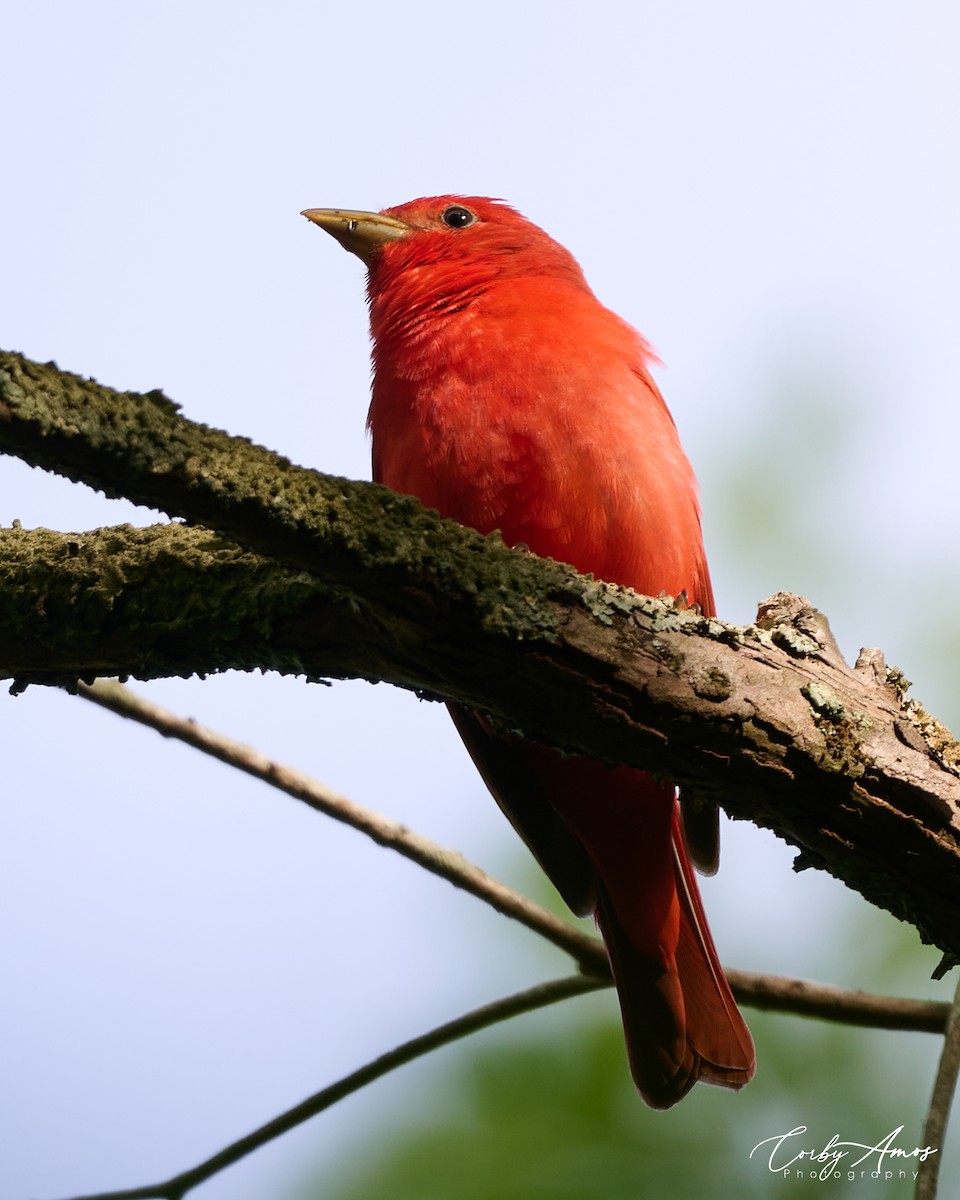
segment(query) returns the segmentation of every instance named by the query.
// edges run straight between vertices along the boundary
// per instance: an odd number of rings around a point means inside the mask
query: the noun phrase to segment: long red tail
[[[755,1072],[755,1054],[752,1038],[734,1000],[710,935],[696,881],[685,851],[679,812],[675,805],[673,828],[675,881],[679,920],[676,950],[663,967],[636,948],[620,920],[601,881],[596,914],[607,948],[620,1002],[630,1066],[636,1084],[648,1105],[663,1109],[675,1104],[700,1080],[736,1089],[747,1084]]]
[[[487,785],[571,908],[579,914],[594,913],[603,934],[620,1000],[631,1071],[639,1091],[650,1106],[665,1109],[680,1100],[698,1080],[738,1089],[751,1079],[756,1065],[752,1038],[738,1010],[714,948],[686,847],[675,788],[657,783],[643,771],[568,756],[517,737],[495,734],[477,714],[451,706],[453,718]]]

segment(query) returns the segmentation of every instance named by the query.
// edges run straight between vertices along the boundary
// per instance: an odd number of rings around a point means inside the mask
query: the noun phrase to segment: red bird
[[[597,301],[573,255],[513,209],[491,199],[450,195],[416,200],[380,213],[318,209],[303,213],[367,264],[374,372],[370,417],[374,479],[484,534],[499,529],[505,541],[646,594],[685,594],[710,615],[714,605],[702,540],[696,483],[669,412],[648,370],[653,351],[635,330]],[[478,713],[452,706],[458,729],[491,792],[575,913],[594,913],[603,933],[620,999],[631,1071],[644,1100],[657,1109],[673,1105],[699,1080],[741,1088],[755,1072],[754,1048],[716,955],[694,877],[675,789],[634,768],[612,768],[497,732]],[[716,831],[708,828],[703,859],[716,865]]]

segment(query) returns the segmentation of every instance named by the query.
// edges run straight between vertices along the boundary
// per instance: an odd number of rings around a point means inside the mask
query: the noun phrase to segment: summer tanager
[[[572,254],[511,208],[490,199],[449,195],[421,199],[378,213],[314,208],[303,213],[367,264],[374,372],[370,416],[374,479],[484,533],[499,529],[505,541],[646,594],[683,595],[712,615],[713,599],[702,541],[696,483],[668,411],[648,371],[652,350],[635,330],[597,301]],[[693,873],[675,788],[637,770],[569,756],[494,728],[476,712],[451,706],[453,718],[488,787],[574,912],[594,914],[604,937],[620,999],[631,1071],[644,1100],[660,1109],[676,1103],[699,1079],[737,1089],[750,1079],[756,1066],[753,1045],[717,958]],[[715,862],[716,827],[708,822],[696,835],[698,859]]]

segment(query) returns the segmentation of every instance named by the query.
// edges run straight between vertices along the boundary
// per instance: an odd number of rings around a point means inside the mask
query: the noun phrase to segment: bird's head
[[[480,282],[484,279],[539,275],[559,276],[583,284],[582,272],[571,254],[541,229],[500,200],[451,194],[419,199],[378,212],[332,209],[307,209],[302,214],[334,237],[344,248],[358,256],[369,269],[372,293],[408,270],[435,268],[439,276],[458,275]]]

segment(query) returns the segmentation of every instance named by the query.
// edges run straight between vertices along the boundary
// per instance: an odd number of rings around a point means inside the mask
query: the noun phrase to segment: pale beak
[[[374,256],[386,243],[400,239],[410,232],[411,227],[394,218],[373,212],[333,209],[307,209],[300,214],[318,225],[334,238],[347,250],[356,255],[369,267]]]

